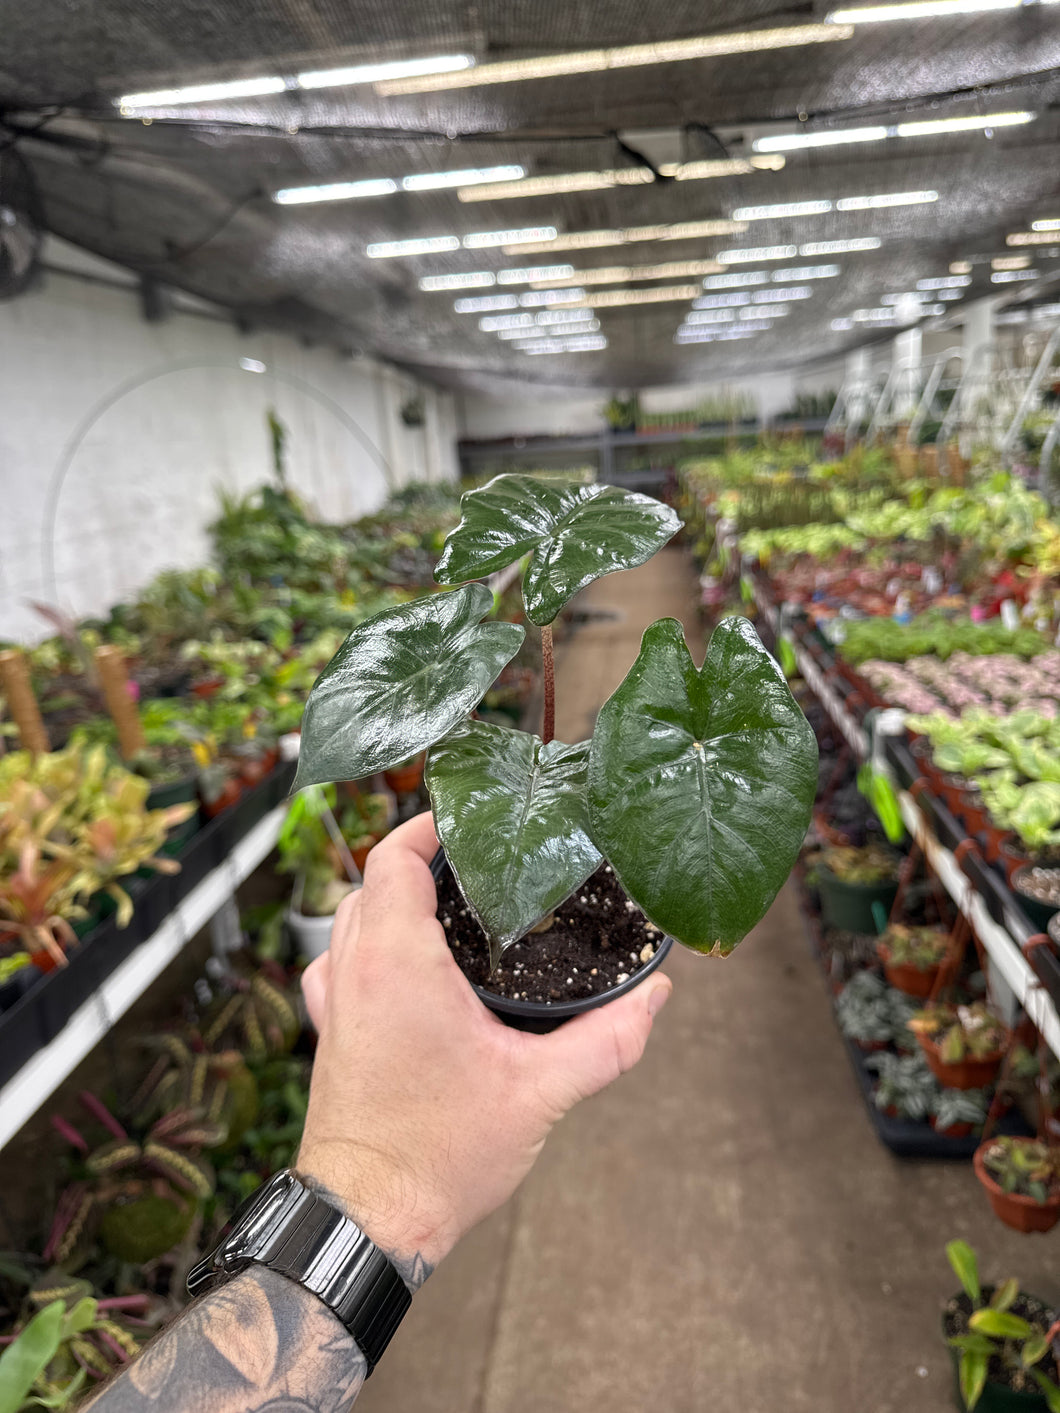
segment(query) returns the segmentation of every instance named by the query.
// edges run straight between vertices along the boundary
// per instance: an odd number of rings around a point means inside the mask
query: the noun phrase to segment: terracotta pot
[[[1001,861],[1003,848],[1006,842],[1010,841],[1013,837],[1011,833],[994,825],[988,814],[982,834],[984,857],[987,863],[996,863]]]
[[[829,823],[823,810],[815,809],[813,815],[814,828],[822,841],[835,847],[848,847],[851,843],[850,839],[835,828]]]
[[[209,698],[216,694],[224,685],[224,677],[215,677],[197,682],[192,685],[192,693],[200,698]]]
[[[248,759],[241,763],[239,775],[242,782],[250,787],[259,783],[274,769],[278,761],[279,755],[278,749],[273,748],[256,758]]]
[[[963,1090],[987,1087],[993,1082],[1004,1056],[1004,1050],[1000,1050],[993,1055],[978,1059],[967,1058],[957,1063],[945,1063],[939,1056],[938,1047],[932,1039],[919,1034],[917,1038],[930,1069],[943,1086]]]
[[[963,796],[967,783],[963,776],[940,772],[939,779],[944,801],[951,814],[959,816],[962,808]]]
[[[970,834],[982,834],[986,829],[988,817],[980,792],[976,789],[967,787],[960,792],[958,804],[958,812]]]
[[[973,1130],[973,1125],[969,1122],[959,1122],[940,1129],[933,1114],[929,1121],[932,1128],[938,1136],[956,1139],[970,1136]]]
[[[890,960],[890,950],[884,943],[877,943],[877,953],[883,965],[886,979],[889,984],[905,994],[918,998],[926,998],[930,996],[940,968],[936,966],[928,970],[922,970],[909,963],[902,964],[894,963]]]
[[[357,868],[363,875],[366,861],[369,853],[377,841],[373,840],[372,842],[358,847],[351,850],[352,857]]]
[[[921,775],[926,779],[936,792],[941,789],[941,773],[934,764],[931,745],[926,737],[918,736],[913,742],[911,750]]]
[[[1011,886],[1013,875],[1020,869],[1028,866],[1030,862],[1025,849],[1016,836],[1012,835],[1000,845],[1000,860],[1004,868],[1007,880]]]
[[[422,761],[410,766],[384,771],[384,779],[391,790],[396,794],[406,794],[415,792],[418,788],[423,774],[423,763]]]
[[[1007,1226],[1023,1233],[1046,1232],[1052,1229],[1060,1218],[1060,1193],[1053,1196],[1044,1204],[1039,1204],[1032,1198],[1021,1194],[1004,1192],[986,1169],[983,1159],[984,1150],[988,1145],[984,1143],[973,1154],[973,1163],[976,1176],[986,1192],[995,1215]]]
[[[243,792],[242,782],[237,778],[227,780],[219,796],[211,802],[203,802],[203,811],[207,818],[214,818],[239,800]]]

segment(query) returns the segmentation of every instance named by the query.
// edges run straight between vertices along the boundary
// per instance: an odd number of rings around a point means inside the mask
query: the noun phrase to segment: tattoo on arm
[[[351,1336],[315,1296],[282,1275],[255,1266],[190,1307],[178,1321],[159,1335],[122,1377],[103,1390],[91,1404],[93,1413],[270,1413],[346,1413],[364,1382],[367,1363]]]

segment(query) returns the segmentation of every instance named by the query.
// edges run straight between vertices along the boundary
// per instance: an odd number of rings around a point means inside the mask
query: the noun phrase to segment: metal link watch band
[[[393,1264],[357,1226],[326,1199],[314,1192],[290,1170],[283,1170],[252,1195],[234,1215],[229,1234],[188,1274],[189,1293],[196,1297],[255,1262],[296,1281],[319,1298],[350,1332],[365,1358],[370,1375],[411,1303],[411,1294]]]

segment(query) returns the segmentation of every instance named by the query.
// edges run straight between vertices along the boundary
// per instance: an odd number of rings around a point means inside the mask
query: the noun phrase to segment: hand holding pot
[[[429,863],[437,847],[431,816],[424,813],[392,833],[368,856],[364,888],[340,904],[329,952],[309,966],[302,981],[310,1015],[321,1033],[298,1169],[329,1188],[372,1239],[395,1258],[407,1280],[418,1282],[468,1230],[507,1199],[532,1166],[551,1128],[576,1102],[597,1092],[640,1060],[655,1016],[670,994],[671,982],[657,973],[632,992],[574,1019],[546,1036],[509,1029],[480,1003],[453,959],[435,913],[436,899]]]

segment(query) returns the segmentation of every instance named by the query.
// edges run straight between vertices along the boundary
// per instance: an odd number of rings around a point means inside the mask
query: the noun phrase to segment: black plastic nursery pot
[[[504,997],[474,983],[469,983],[482,1002],[507,1025],[530,1033],[548,1033],[573,1017],[606,1004],[631,991],[664,961],[674,942],[669,936],[663,936],[656,945],[654,956],[623,981],[598,994],[569,1001],[541,1002]],[[437,885],[450,870],[444,851],[439,849],[431,862],[431,871]]]
[[[879,903],[885,916],[889,914],[897,892],[897,880],[868,884],[851,883],[839,878],[823,865],[816,871],[823,919],[826,924],[839,930],[876,936],[879,931],[872,903]]]
[[[1029,867],[1016,870],[1011,876],[1010,885],[1028,919],[1041,931],[1047,931],[1051,918],[1059,912],[1057,906],[1046,902],[1025,891],[1020,882],[1029,871]]]
[[[988,1379],[976,1404],[974,1413],[1048,1413],[1048,1405],[1043,1394],[1022,1392]],[[953,1369],[953,1398],[955,1406],[963,1413],[967,1413],[967,1406],[961,1393],[959,1379],[959,1352],[947,1343],[947,1349]],[[943,1322],[943,1336],[945,1339],[945,1316]]]

